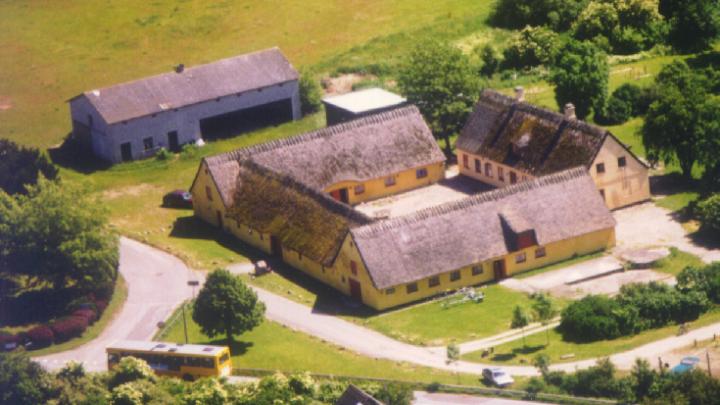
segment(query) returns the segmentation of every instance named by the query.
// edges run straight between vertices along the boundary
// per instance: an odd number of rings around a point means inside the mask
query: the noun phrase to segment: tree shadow
[[[111,167],[112,163],[103,160],[95,156],[89,148],[83,146],[72,137],[72,133],[68,133],[60,145],[48,149],[48,154],[53,163],[64,168],[73,170],[85,174],[90,174],[101,170],[105,170]]]
[[[715,231],[710,230],[705,228],[701,228],[701,229],[695,232],[689,234],[688,236],[695,245],[708,249],[720,249],[720,238]]]
[[[716,69],[720,68],[720,52],[712,50],[686,59],[686,63],[691,67],[697,69],[711,67]]]
[[[255,344],[252,342],[233,340],[229,346],[232,357],[233,356],[246,354]],[[226,339],[223,336],[222,338],[214,339],[210,341],[199,343],[202,344],[212,345],[219,346],[227,346],[228,344]]]
[[[0,325],[19,326],[33,323],[46,322],[58,317],[64,315],[67,307],[72,301],[82,295],[79,290],[72,288],[65,288],[58,290],[48,287],[45,288],[21,291],[14,295],[0,296]]]
[[[697,191],[699,187],[698,182],[695,180],[689,182],[683,178],[681,174],[677,172],[666,173],[668,174],[657,175],[653,175],[649,177],[650,190],[652,194],[667,195],[677,194],[678,193],[692,191]]]

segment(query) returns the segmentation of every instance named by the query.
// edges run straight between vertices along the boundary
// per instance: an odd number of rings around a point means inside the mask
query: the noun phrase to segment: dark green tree
[[[497,52],[491,44],[487,44],[482,47],[474,50],[478,56],[480,60],[481,64],[479,71],[482,76],[490,77],[498,71],[501,61],[499,56]]]
[[[258,300],[257,295],[237,276],[224,269],[219,269],[214,271],[209,275],[194,304],[192,318],[200,327],[203,333],[211,337],[225,333],[228,343],[233,342],[233,336],[251,330],[262,322],[265,309],[264,304]]]
[[[26,275],[51,282],[57,290],[70,285],[83,290],[111,289],[117,274],[118,260],[118,238],[109,228],[106,211],[95,201],[90,199],[82,189],[66,185],[61,187],[58,183],[40,178],[37,185],[27,187],[28,195],[18,194],[11,196],[0,190],[0,271]]]
[[[33,185],[37,183],[39,175],[51,180],[57,179],[58,169],[52,164],[46,155],[41,153],[38,149],[22,147],[11,141],[4,139],[0,139],[0,188],[9,194],[23,193],[27,192],[25,185]]]
[[[609,67],[605,53],[600,51],[593,43],[570,40],[559,52],[553,67],[550,80],[555,86],[555,97],[558,105],[562,107],[567,103],[574,103],[578,118],[584,119],[592,109],[596,113],[603,110],[607,96],[609,75]]]
[[[703,112],[708,98],[708,83],[707,76],[693,71],[683,61],[677,61],[664,67],[656,78],[657,98],[649,107],[644,124],[641,130],[643,143],[648,153],[648,157],[652,162],[661,160],[666,163],[677,162],[680,166],[683,175],[686,180],[691,180],[693,166],[701,158],[703,144],[702,135],[707,132],[707,123],[702,121]]]
[[[434,40],[430,40],[419,45],[410,53],[409,57],[402,66],[398,75],[398,86],[409,102],[416,105],[428,123],[435,136],[445,140],[445,150],[447,155],[451,156],[450,136],[460,131],[479,93],[480,88],[472,67],[467,57],[458,49],[447,43]]]
[[[527,25],[536,26],[545,25],[556,31],[563,31],[567,30],[587,4],[589,0],[498,0],[491,16],[491,21],[496,25],[508,28],[520,28]]]
[[[19,353],[0,353],[0,403],[5,404],[30,405],[43,404],[54,395],[55,385],[52,375],[48,374],[40,365],[30,360],[26,355]]]
[[[302,114],[305,115],[316,112],[322,107],[322,90],[313,73],[309,71],[304,71],[300,73],[299,90],[301,109]]]
[[[714,194],[709,197],[698,204],[698,209],[700,214],[700,218],[703,226],[716,232],[720,233],[720,194]]]
[[[720,33],[720,7],[717,0],[659,0],[659,11],[666,18],[670,25],[669,34],[669,42],[680,51],[693,52],[709,49],[713,40],[717,38]]]

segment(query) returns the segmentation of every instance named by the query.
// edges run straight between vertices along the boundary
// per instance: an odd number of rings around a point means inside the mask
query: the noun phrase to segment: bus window
[[[226,351],[225,353],[223,353],[219,360],[219,364],[221,365],[228,361],[229,359],[229,355]]]

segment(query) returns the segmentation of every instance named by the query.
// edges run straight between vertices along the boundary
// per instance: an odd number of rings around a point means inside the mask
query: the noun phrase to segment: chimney
[[[184,63],[183,65],[182,63],[175,66],[175,72],[178,73],[182,73],[184,70]]]
[[[515,97],[516,101],[520,102],[524,101],[524,88],[521,86],[516,86],[514,89],[515,93]]]
[[[575,108],[574,104],[570,103],[566,103],[564,107],[564,112],[565,118],[570,119],[576,119]]]

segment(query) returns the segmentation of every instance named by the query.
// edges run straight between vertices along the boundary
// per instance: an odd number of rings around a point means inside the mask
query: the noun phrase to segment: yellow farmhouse
[[[457,151],[460,173],[497,187],[502,187],[532,178],[579,166],[586,167],[608,207],[614,209],[650,199],[648,167],[609,131],[576,119],[572,104],[565,105],[565,114],[561,114],[523,102],[523,89],[518,87],[515,99],[490,90],[485,90],[457,140]]]
[[[446,290],[488,282],[577,255],[602,250],[614,244],[614,220],[584,168],[576,168],[415,212],[406,216],[380,220],[371,218],[353,208],[353,204],[430,184],[443,178],[444,158],[416,107],[406,107],[286,139],[242,149],[203,159],[191,188],[196,215],[234,235],[240,240],[280,259],[291,266],[374,308],[382,310],[431,296]]]

